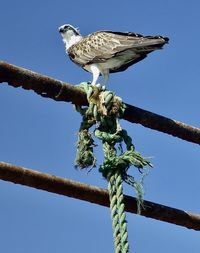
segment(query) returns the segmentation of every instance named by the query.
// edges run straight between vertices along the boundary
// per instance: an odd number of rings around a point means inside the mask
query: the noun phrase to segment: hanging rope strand
[[[122,253],[128,253],[129,251],[128,235],[127,226],[126,215],[125,211],[124,198],[123,189],[122,178],[120,172],[117,170],[115,174],[114,173],[115,179],[116,188],[117,198],[117,205],[119,220],[120,231],[121,241]]]
[[[138,197],[138,205],[140,210],[143,197],[143,189],[138,182],[135,181],[134,177],[127,174],[128,169],[132,165],[139,169],[142,175],[144,175],[143,168],[148,165],[151,166],[150,162],[144,158],[136,151],[131,138],[126,131],[122,129],[119,123],[119,119],[122,117],[125,110],[125,106],[121,99],[112,92],[110,91],[101,91],[96,86],[92,86],[86,83],[83,83],[79,86],[86,92],[89,105],[89,107],[87,108],[76,107],[77,111],[82,115],[82,121],[79,133],[79,140],[77,146],[76,165],[82,169],[95,166],[96,159],[93,153],[94,142],[92,136],[89,132],[89,128],[94,125],[96,126],[94,133],[96,137],[102,141],[104,156],[104,161],[99,170],[108,182],[108,189],[109,193],[111,214],[113,230],[115,253],[129,253],[129,249],[127,225],[124,202],[123,187],[122,183],[124,181],[133,186],[136,191]],[[126,151],[123,153],[122,144],[123,142],[126,147]],[[118,143],[119,145],[118,149],[115,147]]]
[[[121,234],[119,220],[117,197],[116,192],[117,192],[115,179],[115,175],[109,175],[108,178],[108,188],[110,203],[111,217],[113,230],[113,234],[115,251],[117,253],[122,253],[121,236]]]

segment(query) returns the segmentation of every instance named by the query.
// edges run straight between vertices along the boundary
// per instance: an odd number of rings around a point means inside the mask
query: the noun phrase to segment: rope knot
[[[86,92],[89,106],[84,108],[76,106],[76,110],[82,115],[82,120],[79,132],[79,137],[77,147],[76,166],[81,168],[96,167],[96,159],[93,153],[93,149],[95,146],[92,135],[89,131],[90,128],[95,125],[94,135],[102,141],[104,156],[105,159],[99,170],[106,179],[109,173],[114,173],[117,168],[124,181],[134,186],[134,178],[126,174],[130,166],[136,167],[142,173],[146,174],[145,167],[151,165],[148,159],[143,158],[140,153],[136,152],[131,138],[128,134],[126,130],[122,129],[119,122],[123,115],[126,107],[121,98],[116,96],[114,92],[105,90],[101,90],[97,87],[84,82],[78,86]],[[126,151],[122,150],[125,145]],[[142,194],[137,193],[138,197]],[[136,193],[138,188],[137,186]]]

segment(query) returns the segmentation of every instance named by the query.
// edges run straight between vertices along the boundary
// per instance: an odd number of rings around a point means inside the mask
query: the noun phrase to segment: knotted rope
[[[144,158],[136,151],[131,139],[126,130],[122,129],[119,123],[119,119],[122,118],[125,109],[125,105],[120,98],[116,96],[113,92],[105,90],[103,91],[96,86],[92,86],[87,83],[81,83],[79,86],[86,92],[89,105],[88,107],[84,107],[76,106],[76,110],[82,115],[82,121],[79,130],[77,148],[77,153],[75,162],[76,166],[82,169],[96,166],[96,159],[93,152],[95,146],[93,138],[89,130],[95,124],[94,135],[102,141],[104,156],[104,161],[99,170],[108,182],[108,188],[110,200],[110,204],[115,250],[116,253],[128,253],[129,249],[127,228],[126,215],[124,209],[124,199],[122,182],[124,181],[133,186],[137,193],[138,205],[138,213],[140,213],[143,202],[143,179],[146,174],[145,166],[151,166],[150,162]],[[127,172],[131,165],[135,166],[138,169],[142,176],[142,180],[138,183],[133,176],[128,175]],[[123,151],[124,144],[126,147],[126,151]]]

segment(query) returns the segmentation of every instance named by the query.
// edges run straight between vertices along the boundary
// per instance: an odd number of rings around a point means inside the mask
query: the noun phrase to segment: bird
[[[91,84],[97,86],[106,87],[107,82],[109,78],[109,74],[124,71],[129,67],[134,64],[144,59],[150,53],[158,49],[162,49],[164,45],[168,43],[169,38],[158,35],[159,36],[145,36],[138,33],[132,32],[118,32],[107,30],[103,30],[97,31],[86,36],[82,36],[78,28],[76,28],[69,24],[65,24],[59,27],[59,32],[65,45],[65,50],[69,57],[73,62],[92,74],[93,78]],[[98,84],[97,82],[100,75],[102,75],[103,79],[102,84]]]

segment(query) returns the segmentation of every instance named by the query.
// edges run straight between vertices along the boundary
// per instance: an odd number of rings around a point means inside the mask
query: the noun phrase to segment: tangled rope
[[[93,152],[95,146],[93,138],[89,130],[95,124],[94,135],[102,141],[104,156],[104,161],[99,170],[108,182],[108,188],[110,200],[110,204],[115,250],[116,253],[128,253],[129,249],[127,228],[126,215],[124,209],[123,181],[133,186],[136,191],[138,203],[138,213],[140,213],[143,203],[143,181],[144,177],[147,173],[146,166],[151,166],[150,162],[146,159],[142,157],[140,153],[136,152],[130,136],[128,135],[126,130],[122,129],[119,123],[119,119],[122,118],[125,109],[125,105],[120,98],[116,96],[113,92],[105,90],[103,91],[98,88],[87,83],[81,83],[79,86],[86,92],[89,105],[88,107],[84,107],[76,106],[76,110],[82,115],[82,120],[78,136],[77,153],[75,162],[76,166],[82,169],[96,166],[96,159]],[[142,176],[141,182],[137,182],[133,176],[127,174],[128,169],[132,165],[138,169]],[[123,151],[124,144],[126,147],[126,152]]]

